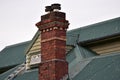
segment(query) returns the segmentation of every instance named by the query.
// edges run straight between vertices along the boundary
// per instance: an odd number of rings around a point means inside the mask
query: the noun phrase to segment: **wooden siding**
[[[34,43],[28,52],[28,54],[37,53],[35,52],[40,52],[41,48],[41,43],[40,45],[41,40],[41,36],[39,36]],[[66,46],[66,53],[67,53],[74,47],[71,46]]]
[[[32,45],[28,52],[26,56],[26,69],[30,69],[32,66],[30,65],[36,65],[41,62],[40,58],[36,59],[38,58],[34,59],[33,58],[33,57],[39,54],[40,54],[41,50],[41,43],[40,45],[41,41],[41,36],[39,36]],[[66,46],[66,55],[72,48],[73,50],[73,46]],[[40,57],[40,56],[39,55],[39,57]]]
[[[40,43],[41,39],[40,36],[39,36],[34,43],[28,53],[29,54],[37,52],[40,52],[41,48],[41,44]]]
[[[109,40],[98,43],[95,43],[98,45],[92,44],[90,45],[93,45],[89,47],[90,49],[99,54],[104,54],[109,53],[120,52],[120,38],[117,38],[113,40]]]

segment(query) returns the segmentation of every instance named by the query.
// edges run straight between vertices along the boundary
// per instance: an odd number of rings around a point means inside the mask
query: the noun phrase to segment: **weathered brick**
[[[59,80],[63,78],[63,75],[64,77],[67,73],[68,75],[68,64],[65,60],[65,63],[64,61],[54,60],[52,61],[47,62],[43,63],[40,63],[39,71],[40,75],[39,76],[40,80]]]
[[[64,76],[68,74],[68,62],[67,64],[65,57],[66,59],[66,29],[68,28],[68,24],[69,24],[67,20],[65,18],[65,13],[61,12],[51,12],[51,13],[41,16],[41,21],[35,25],[39,28],[39,29],[41,32],[41,60],[42,62],[40,63],[39,70],[39,80],[59,80],[63,78]]]

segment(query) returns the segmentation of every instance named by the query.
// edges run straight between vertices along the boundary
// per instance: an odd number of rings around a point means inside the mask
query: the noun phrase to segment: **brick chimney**
[[[63,12],[58,11],[61,9],[60,4],[52,4],[51,6],[47,6],[45,10],[47,13],[48,11],[48,13],[42,16],[41,17],[41,21],[36,24],[36,25],[39,29],[41,33],[41,62],[39,66],[39,80],[66,80],[68,76],[68,64],[66,60],[66,31],[68,27],[69,24],[67,20],[66,19],[65,13]]]

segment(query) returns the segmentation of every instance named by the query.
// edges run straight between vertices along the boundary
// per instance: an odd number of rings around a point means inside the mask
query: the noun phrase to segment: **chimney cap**
[[[58,9],[56,10],[61,10],[61,4],[55,3],[56,4],[52,4],[51,7],[53,10]]]
[[[53,11],[52,7],[50,6],[46,6],[45,8],[45,12],[49,12]]]
[[[45,8],[45,12],[48,12],[57,11],[61,10],[61,4],[56,3],[54,4],[50,5],[52,6],[46,6]]]

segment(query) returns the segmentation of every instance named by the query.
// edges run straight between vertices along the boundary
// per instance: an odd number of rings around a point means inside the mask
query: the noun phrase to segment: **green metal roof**
[[[107,55],[100,56],[96,56],[96,54],[88,49],[84,47],[76,45],[78,44],[76,43],[87,41],[96,39],[117,34],[120,34],[120,18],[117,18],[110,20],[95,24],[72,30],[67,32],[67,45],[72,45],[76,46],[67,54],[67,60],[69,63],[69,73],[71,78],[73,78],[73,80],[119,80],[120,78],[120,53],[113,54],[106,56]],[[24,62],[25,62],[25,51],[29,44],[32,42],[30,41],[22,43],[15,45],[9,46],[4,49],[0,52],[0,68],[20,64]],[[26,72],[23,74],[18,76],[13,80],[38,80],[38,70],[33,70],[31,71]],[[12,69],[0,75],[0,80],[4,80],[2,79],[11,72],[12,72]],[[34,43],[34,40],[31,41]],[[34,39],[36,38],[36,35],[35,37]],[[27,50],[29,50],[28,48]]]
[[[96,57],[90,58],[84,61],[90,61],[80,72],[76,74],[76,72],[73,73],[77,75],[75,76],[74,76],[72,80],[119,80],[120,78],[120,53],[112,53],[114,54],[105,55]],[[76,67],[79,69],[78,72],[80,69],[80,67],[78,66]]]
[[[91,61],[82,61],[87,58],[96,56],[96,53],[93,52],[81,46],[77,45],[67,54],[66,59],[68,61],[69,65],[69,74],[71,77],[75,75],[74,72],[75,74],[76,70],[75,67],[79,66],[79,69],[80,67],[79,72],[80,70],[81,68],[81,70]],[[80,64],[78,64],[79,62]],[[81,60],[81,63],[80,62]],[[75,69],[75,70],[74,71],[74,69]],[[78,69],[77,68],[77,70],[78,70]]]
[[[105,21],[90,25],[82,27],[68,31],[67,32],[67,39],[66,44],[69,45],[76,45],[76,43],[87,41],[101,38],[108,36],[117,35],[115,34],[120,34],[120,26],[119,28],[120,24],[120,17],[117,18]],[[31,46],[39,35],[40,34],[39,29],[33,38],[30,46],[31,48]],[[27,51],[29,50],[28,48]]]
[[[74,66],[75,65],[80,61],[84,59],[83,58],[91,57],[89,56],[85,57],[87,56],[82,56],[84,55],[80,53],[82,53],[79,48],[79,46],[77,46],[71,50],[69,54],[67,54],[66,58],[69,63],[69,72],[71,68],[72,69]],[[14,80],[34,80],[32,79],[37,80],[38,80],[38,70],[29,70],[23,74],[17,76]],[[6,77],[11,73],[13,72],[11,71],[13,71],[17,68],[14,69],[13,67],[13,70],[10,70],[6,72],[1,75],[2,77],[2,79]],[[85,52],[89,53],[88,52],[92,55],[91,56],[94,56],[94,52],[93,54],[85,49],[85,51],[84,50],[84,48],[81,49],[82,50],[83,49],[84,53]]]
[[[15,80],[38,80],[38,69],[33,69],[31,70],[25,71],[25,72],[18,75],[14,78],[12,79]],[[11,69],[4,73],[0,75],[0,80],[5,80],[6,77],[7,79],[8,75],[9,75],[16,70],[19,66],[20,65],[16,66],[16,67]]]
[[[77,63],[82,60],[86,58],[93,57],[97,55],[96,53],[91,51],[88,49],[78,45],[77,45],[67,54],[66,59],[68,61],[69,65],[70,68]]]
[[[71,53],[67,55],[67,60],[69,63],[69,74],[71,79],[72,77],[72,80],[119,80],[120,76],[120,53],[115,53],[107,55],[97,56],[96,56],[85,58],[82,57],[81,54],[77,53],[79,50],[79,49],[80,48],[76,47],[71,51]],[[15,78],[13,79],[16,80],[38,80],[38,69],[34,69],[36,70],[29,70],[23,74],[19,75]],[[14,68],[13,70],[9,70],[9,71],[4,73],[1,75],[0,76],[0,80],[2,80],[14,70],[15,70]],[[70,58],[73,57],[72,59]],[[73,55],[74,53],[74,57]]]
[[[9,76],[7,75],[9,75],[19,67],[17,66],[5,72],[0,75],[0,80],[3,80]]]
[[[13,79],[16,80],[38,80],[39,76],[38,75],[38,69],[33,69],[35,70],[29,70],[23,74],[19,75],[15,78]]]
[[[86,41],[91,40],[102,38],[108,36],[115,35],[116,34],[120,34],[120,17],[117,18],[105,21],[91,25],[86,26],[81,28],[71,30],[67,32],[68,37],[67,44],[75,44],[76,40],[78,42],[82,42]]]
[[[13,45],[9,46],[8,46],[1,51],[0,54],[0,69],[4,67],[12,66],[15,65],[20,64],[24,62],[25,62],[25,53],[24,52],[30,42],[31,41],[26,41],[28,42],[25,42]]]
[[[70,34],[68,30],[67,35],[66,40],[67,38],[66,43],[68,45],[76,45],[78,39],[78,35],[73,35],[72,31]],[[69,34],[68,35],[68,33],[69,33]],[[71,33],[72,33],[72,34],[71,35]]]

